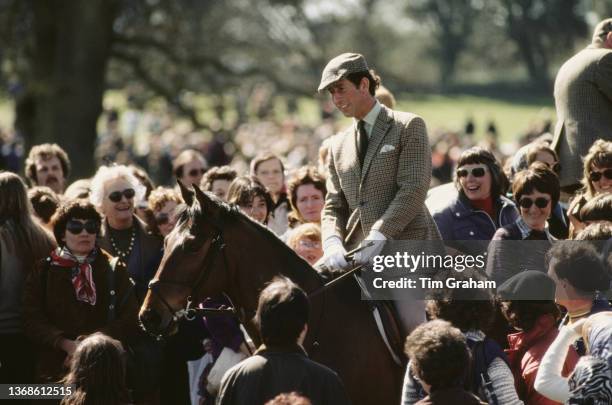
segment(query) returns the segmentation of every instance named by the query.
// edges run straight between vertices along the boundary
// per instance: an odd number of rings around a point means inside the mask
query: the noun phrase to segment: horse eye
[[[202,239],[192,235],[188,235],[185,239],[183,243],[183,249],[188,252],[194,253],[196,252],[201,248],[203,241]]]

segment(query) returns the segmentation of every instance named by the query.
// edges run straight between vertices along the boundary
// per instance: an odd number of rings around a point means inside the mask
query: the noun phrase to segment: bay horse
[[[175,228],[166,238],[164,255],[139,313],[140,322],[149,333],[160,335],[171,333],[176,329],[176,315],[186,307],[188,299],[196,302],[225,293],[232,302],[242,323],[252,338],[258,343],[259,337],[253,321],[260,291],[277,276],[286,276],[301,287],[307,294],[320,289],[325,284],[321,275],[270,231],[241,213],[237,208],[231,207],[194,185],[194,192],[180,186],[187,207],[180,217]],[[368,303],[361,300],[360,288],[354,278],[350,277],[337,285],[311,298],[311,308],[304,348],[312,359],[325,365],[337,372],[354,404],[376,405],[399,404],[404,370],[394,362],[379,334]]]

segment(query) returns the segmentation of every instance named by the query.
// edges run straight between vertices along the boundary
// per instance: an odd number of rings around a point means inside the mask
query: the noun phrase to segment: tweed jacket
[[[559,155],[562,168],[560,175],[561,186],[566,186],[578,184],[583,175],[583,166],[581,158],[585,156],[596,139],[612,140],[612,50],[590,45],[565,62],[560,69],[555,80],[554,93],[556,107],[557,119],[552,147],[556,150]]]
[[[331,138],[330,147],[329,176],[327,182],[327,193],[321,221],[323,241],[333,235],[338,235],[349,249],[357,246],[372,229],[379,231],[389,240],[440,240],[440,234],[424,202],[431,178],[431,154],[425,124],[422,118],[416,115],[392,110],[383,105],[372,130],[362,168],[359,162],[356,146],[356,130],[352,127]]]

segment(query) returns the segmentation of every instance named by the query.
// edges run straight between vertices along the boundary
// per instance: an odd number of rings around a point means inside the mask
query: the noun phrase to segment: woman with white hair
[[[149,281],[153,276],[161,260],[162,246],[162,239],[146,230],[146,225],[134,215],[135,201],[139,201],[145,197],[145,188],[128,167],[121,165],[108,167],[104,166],[99,169],[91,182],[91,188],[90,201],[105,218],[102,224],[99,242],[100,247],[120,259],[128,269],[129,274],[136,284],[136,293],[140,304],[144,300]]]

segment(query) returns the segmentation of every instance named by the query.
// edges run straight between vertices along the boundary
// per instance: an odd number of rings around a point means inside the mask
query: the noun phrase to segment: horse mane
[[[226,203],[211,193],[206,192],[207,196],[216,204],[219,209],[221,217],[222,224],[241,224],[255,230],[256,233],[265,240],[287,261],[287,265],[282,271],[291,278],[295,275],[299,280],[300,274],[314,274],[323,283],[323,278],[314,268],[287,245],[270,229],[242,213],[237,205]],[[191,207],[187,207],[180,211],[178,221],[176,227],[182,229],[188,226],[189,219],[204,218],[204,214],[198,202]],[[210,222],[210,220],[202,219],[205,221]]]

